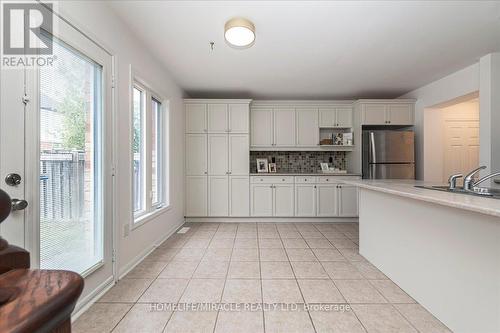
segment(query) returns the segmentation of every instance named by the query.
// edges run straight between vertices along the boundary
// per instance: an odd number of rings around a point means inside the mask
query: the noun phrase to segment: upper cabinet
[[[297,130],[296,145],[302,147],[310,147],[317,146],[319,142],[318,119],[318,109],[298,108],[296,111],[296,128]]]
[[[228,129],[230,133],[249,133],[249,104],[228,104],[228,118],[229,116],[228,122],[229,126]]]
[[[274,146],[283,147],[287,147],[294,146],[296,142],[296,128],[295,109],[289,108],[281,108],[273,110],[274,114]]]
[[[273,109],[254,109],[251,112],[250,120],[251,118],[251,129],[250,134],[251,142],[251,146],[258,147],[269,147],[274,145],[273,128]]]
[[[328,128],[351,128],[353,125],[353,110],[351,106],[346,107],[328,108],[319,108],[319,127]]]
[[[361,119],[362,125],[393,125],[412,126],[414,123],[414,101],[410,100],[385,100],[373,101],[375,100],[365,101],[359,101],[362,118]]]
[[[196,134],[197,133],[207,133],[207,114],[206,116],[207,104],[186,104],[185,109],[185,119],[186,133]]]

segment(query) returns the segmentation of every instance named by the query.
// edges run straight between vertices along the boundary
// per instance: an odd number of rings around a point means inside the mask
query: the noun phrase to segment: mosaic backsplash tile
[[[275,159],[277,169],[277,173],[314,173],[321,172],[320,163],[329,163],[330,168],[331,167],[339,168],[343,170],[347,169],[346,156],[345,152],[319,151],[250,151],[250,172],[253,173],[257,172],[256,158],[267,158],[270,163]]]

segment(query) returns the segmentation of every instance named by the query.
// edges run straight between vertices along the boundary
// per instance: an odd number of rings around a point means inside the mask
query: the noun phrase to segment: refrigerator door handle
[[[370,132],[369,134],[370,152],[370,162],[373,163],[377,163],[377,160],[376,155],[377,157],[376,151],[375,138],[375,134],[374,132]]]

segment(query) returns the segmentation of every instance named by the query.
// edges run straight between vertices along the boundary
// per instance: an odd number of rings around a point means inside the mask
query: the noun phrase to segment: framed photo
[[[269,163],[269,172],[272,173],[276,173],[276,163]]]
[[[257,172],[260,173],[267,173],[269,169],[268,168],[268,160],[266,159],[256,159],[257,163]]]
[[[329,170],[329,166],[328,163],[320,163],[321,169],[323,171],[327,171]]]

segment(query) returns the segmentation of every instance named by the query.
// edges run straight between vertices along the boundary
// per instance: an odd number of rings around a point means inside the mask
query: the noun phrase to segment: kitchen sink
[[[480,196],[497,199],[500,199],[500,189],[492,188],[480,187],[476,187],[469,191],[458,188],[450,190],[448,185],[433,185],[435,186],[427,185],[417,185],[414,187],[420,188],[439,191],[470,195]]]

